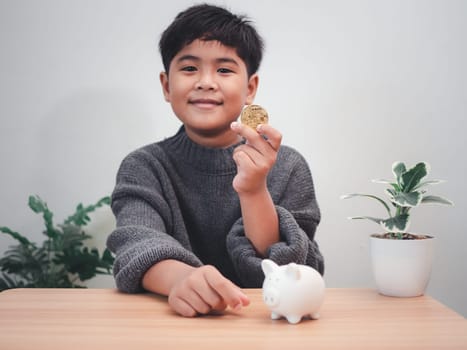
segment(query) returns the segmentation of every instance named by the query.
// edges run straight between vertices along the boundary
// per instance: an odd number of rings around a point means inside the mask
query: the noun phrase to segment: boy
[[[270,258],[280,265],[292,262],[310,265],[323,274],[323,259],[314,238],[320,215],[308,166],[302,156],[292,149],[281,145],[281,134],[270,125],[261,125],[255,130],[235,122],[244,106],[253,102],[258,86],[257,72],[262,56],[262,40],[248,20],[219,7],[208,5],[196,5],[180,13],[162,35],[159,45],[165,71],[159,75],[165,98],[183,125],[175,136],[134,151],[124,159],[118,172],[116,186],[112,196],[112,208],[117,220],[117,227],[108,239],[107,245],[116,255],[114,270],[117,288],[130,293],[146,290],[167,296],[170,307],[182,316],[193,316],[223,310],[229,306],[235,309],[248,305],[249,300],[239,287],[261,287],[264,277],[260,266],[262,258]]]

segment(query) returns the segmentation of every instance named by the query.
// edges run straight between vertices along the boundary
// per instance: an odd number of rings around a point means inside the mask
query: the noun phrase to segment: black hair
[[[239,57],[244,61],[247,68],[248,76],[256,73],[261,62],[264,44],[262,39],[251,23],[251,21],[242,15],[236,15],[232,13],[224,8],[207,4],[202,4],[190,7],[177,15],[174,20],[162,34],[159,43],[159,48],[165,70],[168,74],[171,61],[177,53],[187,45],[198,39],[205,41],[209,41],[213,40],[218,41],[224,45],[235,49]]]

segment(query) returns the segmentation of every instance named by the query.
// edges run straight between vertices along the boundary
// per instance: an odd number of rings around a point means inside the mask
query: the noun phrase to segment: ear
[[[293,263],[289,263],[286,267],[286,276],[294,280],[299,280],[301,276],[299,267],[297,264]]]
[[[278,265],[276,263],[269,259],[264,259],[263,261],[262,259],[261,266],[263,271],[266,276],[271,273],[278,268]]]
[[[164,97],[167,102],[170,102],[170,96],[169,81],[168,74],[165,72],[161,72],[159,76],[161,85],[163,91]]]
[[[248,90],[246,100],[246,104],[252,104],[254,100],[258,87],[259,82],[259,78],[258,74],[254,73],[249,79],[248,84]]]

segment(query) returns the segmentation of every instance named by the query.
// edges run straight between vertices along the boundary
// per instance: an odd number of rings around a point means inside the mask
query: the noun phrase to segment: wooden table
[[[149,294],[129,295],[110,289],[17,289],[0,292],[0,350],[29,349],[41,350],[50,349],[111,349],[150,350],[163,349],[214,349],[218,350],[273,349],[291,350],[300,349],[467,349],[467,320],[428,296],[413,298],[395,298],[385,297],[370,289],[327,289],[320,320],[305,320],[295,325],[288,324],[285,320],[270,320],[268,310],[261,300],[261,289],[245,289],[251,300],[251,305],[237,312],[227,311],[222,315],[213,315],[194,318],[184,318],[175,314],[169,309],[166,298]]]

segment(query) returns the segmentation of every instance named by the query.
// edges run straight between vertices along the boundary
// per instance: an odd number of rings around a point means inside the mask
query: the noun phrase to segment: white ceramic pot
[[[434,237],[424,239],[410,240],[398,240],[378,238],[370,236],[370,250],[373,272],[378,291],[384,295],[398,297],[411,297],[423,295],[430,279],[434,247]]]

